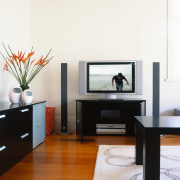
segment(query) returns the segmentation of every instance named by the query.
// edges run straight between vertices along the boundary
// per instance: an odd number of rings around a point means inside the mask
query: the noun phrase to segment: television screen
[[[135,70],[136,62],[134,61],[121,61],[117,62],[91,62],[87,63],[87,92],[92,93],[101,93],[105,92],[114,93],[135,93]]]

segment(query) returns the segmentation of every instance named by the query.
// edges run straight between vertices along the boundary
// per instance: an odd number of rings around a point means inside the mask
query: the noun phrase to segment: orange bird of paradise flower
[[[6,59],[5,56],[0,52],[5,61],[5,63],[4,70],[5,70],[11,73],[19,83],[21,88],[24,90],[28,88],[29,88],[29,84],[40,71],[43,67],[49,63],[53,57],[53,55],[51,58],[47,59],[51,51],[51,48],[47,54],[44,59],[43,56],[38,60],[36,61],[35,59],[31,60],[31,58],[35,53],[32,48],[31,52],[28,53],[26,57],[25,54],[25,52],[20,51],[19,50],[17,54],[13,53],[9,45],[8,46],[8,50],[3,43],[2,43],[7,53],[8,57]]]

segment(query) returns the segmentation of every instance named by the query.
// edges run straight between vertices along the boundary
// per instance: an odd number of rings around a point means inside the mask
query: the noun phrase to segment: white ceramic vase
[[[21,95],[22,99],[22,102],[25,104],[30,104],[31,103],[33,98],[32,91],[29,89],[24,90],[22,93],[22,97]]]
[[[12,104],[16,104],[21,102],[21,95],[22,91],[21,87],[17,86],[13,86],[10,88],[9,95],[9,99]]]

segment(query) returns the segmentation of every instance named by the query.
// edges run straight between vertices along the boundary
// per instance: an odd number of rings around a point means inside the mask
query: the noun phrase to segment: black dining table
[[[135,152],[136,158],[136,165],[143,165],[143,180],[160,180],[160,141],[161,135],[168,134],[180,134],[180,116],[161,116],[157,117],[149,116],[135,116],[136,122],[136,128],[135,133],[136,139],[136,143],[135,147],[136,153]]]

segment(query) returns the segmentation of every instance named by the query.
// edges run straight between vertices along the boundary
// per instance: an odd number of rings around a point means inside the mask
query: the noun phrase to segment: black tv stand
[[[100,98],[102,99],[97,99],[97,101],[124,101],[124,99],[111,98],[106,99],[108,98]]]
[[[111,135],[122,135],[133,136],[135,133],[135,120],[134,116],[145,116],[146,114],[146,100],[130,99],[77,99],[76,102],[76,134],[82,135],[81,136],[81,141],[83,137],[83,136],[87,136],[102,135],[106,134]]]

